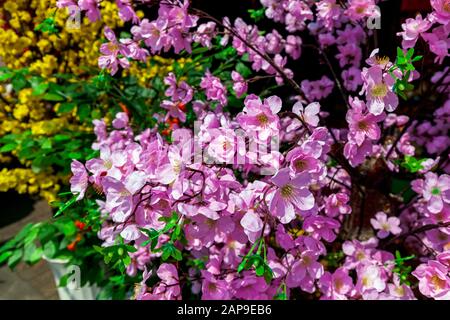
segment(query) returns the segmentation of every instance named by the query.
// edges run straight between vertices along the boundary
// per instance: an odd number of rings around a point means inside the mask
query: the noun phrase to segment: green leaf
[[[8,261],[8,264],[9,268],[14,269],[15,266],[19,263],[21,259],[23,254],[23,250],[21,249],[16,249],[10,257]]]
[[[47,90],[49,86],[49,84],[47,83],[41,83],[33,87],[33,91],[32,94],[35,95],[40,95],[44,94]]]
[[[172,252],[172,256],[175,260],[179,261],[182,261],[182,254],[180,250],[175,247],[174,246]]]
[[[251,69],[247,67],[244,63],[240,62],[236,64],[236,71],[242,75],[245,78],[249,77],[252,73]]]
[[[42,98],[43,100],[50,101],[64,101],[65,99],[65,98],[58,94],[54,93],[46,93]]]
[[[16,143],[11,143],[7,144],[0,148],[0,152],[8,152],[16,149],[17,145]]]
[[[13,253],[13,251],[6,251],[0,254],[0,265],[1,265],[9,259],[9,257],[11,257]]]
[[[10,73],[1,73],[0,76],[0,81],[2,81],[2,82],[7,80],[13,77],[14,75],[14,73],[12,72],[8,72]]]
[[[64,204],[55,214],[54,217],[56,217],[63,213],[64,211],[77,201],[77,195],[74,195],[71,199]]]
[[[77,103],[71,102],[64,102],[66,103],[61,103],[61,104],[58,109],[58,112],[61,113],[66,113],[71,111],[75,108],[76,104]]]
[[[52,241],[45,243],[43,247],[43,252],[47,258],[52,258],[55,256],[57,249],[56,244]]]
[[[256,270],[256,275],[260,277],[264,275],[265,271],[265,269],[264,265],[260,265],[256,268],[255,272]]]

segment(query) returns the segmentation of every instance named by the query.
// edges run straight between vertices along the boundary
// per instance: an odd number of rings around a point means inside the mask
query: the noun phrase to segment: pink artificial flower
[[[334,82],[324,75],[320,80],[315,81],[303,80],[301,83],[301,88],[304,93],[309,101],[320,100],[327,97],[332,93],[334,86]]]
[[[202,271],[203,280],[202,281],[202,300],[228,300],[231,298],[230,285],[226,280],[221,280],[217,279],[214,275],[207,271]]]
[[[285,46],[285,52],[295,60],[299,59],[301,55],[302,40],[299,36],[289,35],[288,35],[286,39]]]
[[[201,80],[200,87],[205,91],[207,99],[210,100],[217,101],[223,106],[227,105],[227,91],[225,86],[221,82],[219,78],[212,75],[208,69],[205,75]]]
[[[351,213],[352,209],[351,208],[348,204],[350,197],[345,193],[339,192],[341,193],[332,194],[326,199],[325,206],[325,213],[330,217],[337,217],[340,215],[347,214]]]
[[[326,272],[323,275],[319,280],[318,285],[323,295],[320,299],[343,300],[347,300],[347,297],[351,292],[353,288],[353,283],[352,278],[348,275],[348,271],[343,268],[338,268],[334,273]]]
[[[378,293],[383,291],[386,287],[386,281],[382,278],[382,274],[381,270],[378,266],[370,264],[363,264],[357,268],[357,272],[358,278],[356,286],[356,291],[363,293],[370,290],[376,290]]]
[[[248,210],[242,218],[240,222],[241,225],[244,229],[244,231],[247,235],[252,243],[256,241],[258,236],[260,236],[262,228],[263,228],[263,222],[258,214],[253,210]]]
[[[444,25],[448,25],[450,21],[450,4],[449,0],[430,0],[432,6],[434,10],[432,14],[438,22]]]
[[[419,179],[412,181],[412,186],[413,190],[422,195],[425,201],[427,201],[427,209],[432,213],[440,213],[444,206],[444,203],[449,204],[450,202],[450,176],[446,174],[439,176],[432,172],[427,172],[424,176],[425,180]]]
[[[178,102],[178,101],[185,105],[191,101],[193,97],[193,91],[192,87],[188,85],[185,81],[180,81],[178,82],[176,78],[174,73],[170,72],[164,79],[164,83],[169,86],[165,91],[165,95],[172,98],[172,101]]]
[[[272,182],[278,187],[274,193],[273,191],[270,203],[270,209],[271,213],[280,218],[281,222],[286,224],[293,220],[297,214],[296,209],[299,213],[307,211],[313,208],[315,203],[314,197],[307,187],[310,182],[310,175],[307,173],[302,173],[298,175],[293,179],[290,176],[289,168],[280,170],[272,179]]]
[[[97,0],[78,0],[78,5],[81,10],[86,11],[86,15],[92,23],[98,20],[99,20],[101,15],[99,7],[99,1]]]
[[[450,300],[450,279],[448,275],[449,270],[446,266],[439,262],[434,260],[429,260],[426,264],[422,264],[417,267],[412,273],[419,281],[419,289],[421,293],[427,297],[436,299],[437,300]]]
[[[146,176],[144,172],[140,171],[135,171],[130,174],[122,181],[120,181],[112,177],[106,177],[101,181],[106,195],[106,208],[111,214],[113,221],[118,222],[125,222],[128,217],[132,214],[133,208],[133,196],[146,184]]]
[[[293,112],[303,119],[304,122],[316,128],[319,122],[319,121],[320,103],[316,102],[309,104],[305,109],[300,101],[299,101],[294,104],[293,108]]]
[[[377,123],[383,120],[384,115],[375,115],[371,113],[363,113],[365,106],[364,102],[356,98],[352,100],[350,98],[350,105],[353,107],[347,111],[346,119],[349,124],[349,139],[350,139],[356,142],[358,146],[362,146],[366,138],[370,140],[375,141],[379,139],[381,134],[381,131]]]
[[[342,71],[341,76],[343,80],[343,83],[345,88],[350,91],[355,91],[357,90],[359,86],[363,84],[363,81],[361,75],[361,70],[355,67],[350,67],[349,69],[345,70]]]
[[[403,31],[396,34],[403,37],[402,45],[403,49],[413,48],[418,40],[420,35],[424,33],[431,27],[432,23],[427,19],[422,18],[421,14],[418,14],[415,19],[410,18],[405,21],[402,25]]]
[[[390,217],[388,218],[386,214],[383,212],[378,212],[375,216],[375,217],[370,220],[372,225],[374,229],[379,230],[377,234],[378,238],[382,239],[386,238],[390,234],[397,235],[401,233],[401,228],[399,227],[400,223],[400,220],[396,217]]]
[[[379,16],[379,12],[376,9],[376,7],[375,0],[349,0],[348,7],[346,11],[345,12],[351,20],[355,21],[364,18],[370,17],[375,18]]]
[[[211,21],[209,21],[209,22],[201,24],[198,28],[196,32],[194,33],[193,40],[198,43],[199,43],[203,46],[209,48],[212,46],[211,40],[216,36],[216,23]]]
[[[248,85],[244,78],[243,79],[242,75],[237,72],[233,70],[231,74],[231,75],[233,82],[233,90],[234,90],[237,97],[239,98],[244,94],[246,93],[248,89]]]
[[[385,72],[378,66],[373,66],[368,69],[364,68],[362,73],[362,77],[364,81],[364,91],[366,91],[367,105],[370,112],[374,115],[380,115],[385,109],[390,112],[394,111],[398,105],[398,97],[392,90],[395,81],[389,73]]]
[[[256,138],[262,141],[265,141],[269,138],[278,135],[280,127],[279,119],[277,114],[281,109],[282,105],[281,98],[274,96],[272,96],[264,100],[263,104],[260,98],[252,94],[246,97],[244,104],[245,106],[242,112],[236,118],[240,126],[246,131],[255,135]]]
[[[82,199],[88,186],[88,174],[83,164],[77,160],[73,160],[71,164],[71,170],[73,175],[70,180],[71,188],[71,192],[74,194],[78,195],[77,197],[77,201]]]
[[[338,50],[339,52],[336,56],[336,58],[339,62],[340,67],[342,68],[347,65],[350,65],[354,67],[359,67],[362,56],[362,53],[360,48],[354,43],[349,43],[344,45],[338,46]]]
[[[328,217],[320,216],[312,216],[305,218],[303,225],[303,229],[311,234],[315,238],[319,240],[323,239],[328,242],[332,242],[336,239],[337,235],[337,231],[339,230],[340,224],[337,220]]]
[[[435,62],[441,64],[446,57],[450,56],[448,51],[450,46],[449,42],[449,38],[447,29],[447,26],[441,26],[433,29],[432,33],[424,33],[422,36],[429,45],[431,51],[436,55]]]
[[[290,288],[301,287],[303,291],[309,292],[313,292],[313,280],[321,278],[324,272],[323,266],[317,261],[319,254],[311,250],[306,250],[301,252],[299,259],[295,260],[290,267],[290,271],[286,278],[286,285]]]
[[[119,64],[124,68],[129,68],[129,62],[127,58],[129,56],[130,52],[128,48],[125,44],[118,42],[114,33],[109,27],[105,27],[104,35],[110,41],[101,45],[100,51],[103,55],[98,58],[98,64],[100,68],[110,70],[111,75],[117,74]],[[120,54],[123,57],[119,57]]]

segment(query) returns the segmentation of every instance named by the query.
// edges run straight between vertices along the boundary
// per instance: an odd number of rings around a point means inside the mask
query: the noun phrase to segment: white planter
[[[69,265],[67,260],[57,259],[51,259],[44,257],[44,258],[48,263],[53,274],[58,293],[60,300],[95,300],[97,295],[101,290],[95,285],[87,285],[82,287],[76,286],[71,286],[59,287],[60,279],[69,272]]]

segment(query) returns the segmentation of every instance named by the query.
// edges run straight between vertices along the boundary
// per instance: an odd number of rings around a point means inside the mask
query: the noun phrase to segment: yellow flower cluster
[[[37,174],[30,169],[26,168],[17,168],[9,169],[3,168],[0,172],[0,192],[4,192],[10,189],[15,189],[19,193],[23,194],[27,193],[31,195],[38,195],[50,202],[55,201],[57,192],[59,192],[60,188],[59,184],[63,178],[55,175],[50,175],[43,173],[39,173]]]

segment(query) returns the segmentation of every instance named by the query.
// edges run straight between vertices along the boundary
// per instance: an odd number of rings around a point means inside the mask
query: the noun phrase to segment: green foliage
[[[112,269],[116,269],[123,273],[125,272],[127,266],[131,264],[131,258],[128,254],[138,251],[134,246],[130,245],[124,243],[123,239],[119,236],[116,244],[111,246],[106,247],[102,247],[95,245],[92,247],[103,256],[104,262],[106,264],[110,264]]]
[[[254,243],[247,255],[243,257],[242,261],[237,268],[237,272],[239,273],[245,270],[249,270],[254,268],[256,275],[260,277],[263,276],[269,285],[273,278],[273,271],[269,266],[267,262],[266,247],[265,243],[264,238],[260,238]],[[253,253],[256,248],[257,245],[258,247],[255,253]]]
[[[147,235],[148,239],[141,244],[141,246],[148,246],[150,243],[150,250],[153,252],[162,252],[161,258],[164,262],[172,258],[176,261],[182,261],[182,253],[175,245],[178,240],[185,245],[186,241],[182,227],[183,220],[174,211],[170,217],[161,217],[159,220],[166,223],[163,229],[158,231],[154,229],[141,229],[141,231]],[[162,245],[161,247],[157,248],[158,242],[159,237],[164,234],[169,236],[170,240]]]
[[[404,158],[404,160],[401,164],[401,166],[411,173],[415,173],[422,169],[423,169],[422,163],[427,160],[427,158],[419,159],[416,158],[412,156],[407,156],[407,154]]]
[[[248,12],[249,13],[251,18],[256,22],[257,22],[264,18],[265,12],[265,8],[262,8],[258,9],[249,9]]]
[[[422,59],[422,56],[414,56],[414,48],[410,48],[405,55],[401,48],[397,48],[397,58],[395,64],[390,68],[389,73],[396,81],[393,88],[394,92],[405,100],[407,100],[406,92],[411,91],[415,88],[410,82],[410,78],[412,73],[415,69],[413,63],[418,61]],[[394,73],[395,70],[400,70],[402,75],[399,79]]]
[[[394,259],[395,266],[393,270],[394,273],[398,274],[400,281],[401,284],[405,284],[409,286],[411,285],[409,279],[412,270],[412,266],[409,266],[405,265],[405,261],[411,260],[415,258],[415,255],[413,255],[405,257],[401,257],[401,253],[397,250],[395,253],[395,261]]]
[[[287,289],[286,283],[284,282],[282,282],[278,289],[276,295],[272,298],[275,300],[288,300]]]
[[[41,23],[36,26],[34,30],[36,31],[40,31],[44,33],[53,34],[59,33],[59,30],[56,25],[56,22],[53,16],[48,18],[44,19]]]

